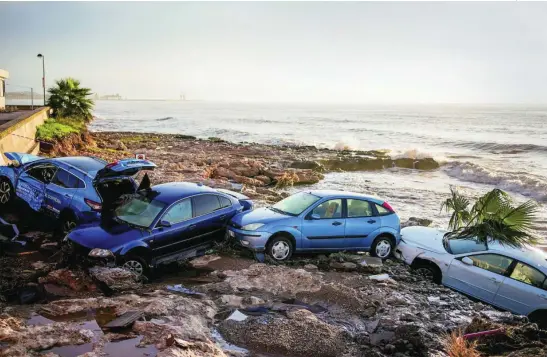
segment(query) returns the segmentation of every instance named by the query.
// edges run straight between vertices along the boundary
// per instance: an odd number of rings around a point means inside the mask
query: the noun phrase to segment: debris
[[[88,291],[95,291],[96,287],[87,275],[82,271],[75,271],[67,269],[59,269],[50,272],[47,276],[38,278],[39,283],[45,284],[50,283],[54,284],[68,287],[73,290],[77,292]]]
[[[246,320],[248,316],[242,313],[238,310],[237,309],[225,320],[232,320],[240,322]]]
[[[144,316],[144,313],[141,311],[128,311],[123,314],[114,320],[105,325],[106,328],[122,328],[130,326],[132,324]]]
[[[390,331],[382,331],[384,332],[374,333],[370,335],[370,344],[373,345],[379,345],[383,342],[384,343],[388,343],[393,340],[394,336],[395,338],[395,333]]]
[[[482,336],[497,335],[505,334],[505,329],[503,328],[498,328],[498,329],[482,331],[473,333],[468,333],[464,335],[463,334],[463,338],[468,339],[472,339],[482,337]]]
[[[304,264],[304,269],[305,269],[309,271],[314,271],[318,270],[318,267],[316,265],[310,264],[306,264],[305,266]]]
[[[5,242],[15,240],[19,235],[19,231],[16,225],[15,224],[11,224],[0,218],[0,241],[4,241]]]
[[[20,289],[18,293],[19,299],[19,303],[22,304],[29,304],[34,303],[38,301],[42,298],[43,294],[38,285],[34,284],[30,284],[26,286],[21,288]]]
[[[188,288],[187,288],[180,284],[176,285],[169,285],[165,288],[170,291],[182,293],[187,295],[206,296],[205,294],[197,292]]]
[[[372,275],[368,277],[369,279],[377,281],[386,281],[390,279],[391,279],[388,274],[378,274],[376,275]]]

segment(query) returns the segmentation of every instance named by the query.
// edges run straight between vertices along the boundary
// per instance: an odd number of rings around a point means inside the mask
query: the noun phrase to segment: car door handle
[[[501,283],[501,281],[494,277],[490,278],[491,282],[492,280],[493,282],[499,284],[497,283]]]
[[[366,222],[370,224],[377,222],[375,221],[377,220],[373,220],[371,219]]]
[[[226,218],[226,215],[222,215],[218,218],[222,220]]]
[[[341,222],[336,221],[332,223],[332,225],[337,226],[341,225],[343,223]]]
[[[194,223],[192,226],[191,224],[188,228],[188,230],[193,230],[197,227],[196,226]]]

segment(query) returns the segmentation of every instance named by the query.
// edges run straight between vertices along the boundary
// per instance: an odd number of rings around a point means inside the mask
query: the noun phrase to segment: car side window
[[[232,202],[227,198],[220,196],[218,196],[219,200],[220,200],[220,204],[221,208],[229,207],[232,206]]]
[[[50,183],[55,174],[57,168],[53,165],[49,164],[40,164],[32,167],[26,170],[27,174],[37,180],[44,183]]]
[[[177,203],[170,208],[163,217],[162,220],[167,221],[172,224],[178,223],[192,218],[192,203],[190,199],[186,199]]]
[[[511,278],[536,287],[542,288],[546,279],[546,276],[538,270],[520,262],[518,262],[510,276]]]
[[[72,174],[63,169],[59,168],[55,174],[51,182],[52,183],[60,187],[69,188],[79,188],[84,187],[83,182],[78,178]]]
[[[347,199],[347,217],[349,218],[364,217],[368,217],[373,216],[373,212],[371,203],[367,201],[363,200],[353,199]]]
[[[379,216],[382,216],[391,214],[394,213],[390,211],[384,207],[380,205],[376,204],[375,205],[375,206]]]
[[[473,262],[474,266],[502,275],[506,274],[513,261],[513,259],[501,255],[495,254],[481,254],[479,255],[472,255],[468,256]]]
[[[320,204],[315,208],[313,209],[312,214],[314,215],[318,215],[320,219],[325,219],[340,218],[342,215],[342,199],[334,199],[330,200],[324,202]]]
[[[220,209],[220,203],[218,197],[219,196],[206,194],[204,195],[200,195],[192,198],[193,200],[195,218],[196,217],[207,214]]]

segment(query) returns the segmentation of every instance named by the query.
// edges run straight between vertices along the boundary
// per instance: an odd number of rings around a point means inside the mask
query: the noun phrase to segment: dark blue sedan
[[[91,258],[114,260],[117,264],[133,271],[137,274],[147,274],[149,269],[161,264],[185,259],[203,254],[216,241],[224,238],[226,224],[236,213],[253,209],[253,204],[246,196],[226,190],[216,190],[200,184],[177,182],[157,185],[129,196],[127,200],[114,210],[111,218],[98,225],[83,226],[70,232],[65,238],[74,246],[76,251],[87,255]]]

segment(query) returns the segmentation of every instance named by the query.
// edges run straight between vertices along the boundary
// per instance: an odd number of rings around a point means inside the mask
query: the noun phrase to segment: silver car
[[[543,325],[547,324],[547,254],[537,248],[527,247],[520,249],[512,248],[495,243],[483,244],[474,239],[444,239],[446,231],[425,227],[408,227],[401,230],[402,238],[394,253],[397,258],[410,265],[419,273],[437,282],[485,302],[517,314],[529,316],[530,320],[539,322]]]

